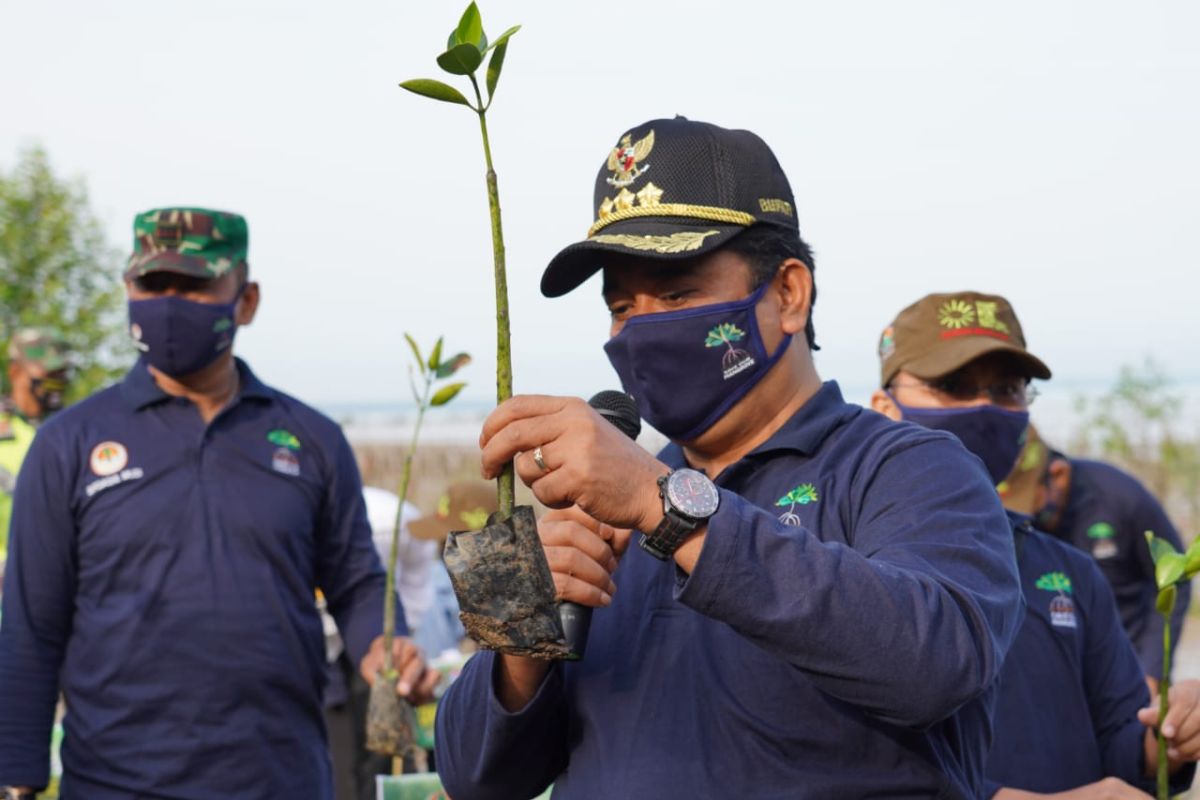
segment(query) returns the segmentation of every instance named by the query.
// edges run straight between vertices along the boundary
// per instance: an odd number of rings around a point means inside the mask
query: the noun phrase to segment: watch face
[[[719,497],[716,487],[709,479],[699,472],[691,469],[679,469],[671,474],[666,484],[667,499],[678,512],[690,517],[701,519],[711,516],[717,509]]]

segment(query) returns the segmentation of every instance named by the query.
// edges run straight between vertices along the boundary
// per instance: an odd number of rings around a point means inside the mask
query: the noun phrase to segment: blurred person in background
[[[1033,427],[1015,468],[1000,487],[1002,500],[1009,509],[1035,517],[1039,528],[1092,555],[1112,588],[1123,625],[1133,643],[1152,691],[1163,671],[1163,619],[1156,609],[1155,567],[1143,532],[1152,531],[1182,552],[1184,548],[1180,535],[1160,503],[1134,476],[1105,462],[1070,457],[1047,445]],[[1177,585],[1177,602],[1170,619],[1172,641],[1179,641],[1190,603],[1191,583],[1183,582]]]
[[[1051,792],[1060,798],[1145,798],[1155,783],[1157,701],[1152,702],[1135,653],[1118,619],[1111,590],[1091,559],[1071,546],[1034,529],[1028,517],[1012,515],[1014,547],[1026,604],[1024,621],[1000,672],[993,741],[987,760],[985,796],[1014,800]],[[1020,323],[1005,297],[966,291],[926,296],[901,311],[880,337],[881,386],[872,397],[872,408],[888,417],[952,433],[984,464],[994,483],[1000,483],[1018,462],[1029,421],[1028,405],[1036,394],[1030,380],[1051,378],[1049,367],[1027,350]],[[1171,711],[1164,724],[1175,792],[1190,787],[1200,746],[1200,682],[1184,680],[1170,689]]]
[[[69,369],[65,343],[59,333],[50,328],[30,328],[17,329],[7,345],[7,373],[9,393],[0,399],[0,594],[2,594],[13,493],[18,472],[33,439],[37,427],[50,415],[62,408],[69,378]]]

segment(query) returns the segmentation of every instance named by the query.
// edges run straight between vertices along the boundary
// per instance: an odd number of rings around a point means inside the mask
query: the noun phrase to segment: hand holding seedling
[[[1177,552],[1169,541],[1157,537],[1149,530],[1145,534],[1155,568],[1155,579],[1158,592],[1155,606],[1163,619],[1163,671],[1158,687],[1159,693],[1157,714],[1152,716],[1145,710],[1139,712],[1139,719],[1158,732],[1152,744],[1148,734],[1146,746],[1147,765],[1156,763],[1157,797],[1161,800],[1170,798],[1169,774],[1184,762],[1195,760],[1200,750],[1200,742],[1196,741],[1200,720],[1196,706],[1198,701],[1195,682],[1189,681],[1181,684],[1178,691],[1171,686],[1170,671],[1172,652],[1170,617],[1175,605],[1177,592],[1176,583],[1190,581],[1200,570],[1200,537],[1194,540],[1184,553]],[[1176,701],[1184,706],[1178,713],[1173,713]]]
[[[593,518],[614,527],[653,531],[664,516],[656,480],[670,470],[579,398],[523,395],[501,404],[485,421],[481,437],[483,476],[492,477],[515,456],[518,474],[542,503],[552,508],[561,509],[576,505]],[[539,448],[543,466],[534,458]]]

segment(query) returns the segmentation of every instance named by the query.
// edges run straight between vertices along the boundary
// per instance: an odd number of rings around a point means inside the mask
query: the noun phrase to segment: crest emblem
[[[1106,522],[1099,522],[1090,526],[1087,531],[1087,536],[1094,541],[1092,551],[1093,557],[1099,560],[1112,558],[1118,555],[1118,548],[1115,542],[1115,530],[1112,525]]]
[[[635,143],[630,134],[626,134],[608,156],[607,168],[615,173],[606,179],[607,184],[616,187],[626,187],[651,168],[649,164],[639,165],[649,155],[654,145],[654,133],[652,129],[647,135]]]
[[[1070,595],[1072,591],[1072,584],[1070,578],[1063,573],[1057,571],[1044,574],[1038,578],[1035,584],[1037,588],[1057,593],[1051,600],[1049,607],[1052,626],[1074,628],[1078,626],[1074,604]]]
[[[116,474],[126,467],[128,460],[128,454],[126,448],[120,443],[113,441],[105,441],[95,446],[90,454],[89,465],[94,474],[100,477],[105,477]]]
[[[894,328],[889,326],[882,331],[879,347],[879,356],[881,360],[886,360],[894,354],[895,350],[895,341]]]

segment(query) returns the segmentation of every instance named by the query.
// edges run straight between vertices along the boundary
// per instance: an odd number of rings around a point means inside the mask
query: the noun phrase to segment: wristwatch
[[[35,800],[36,792],[30,789],[23,788],[9,787],[0,787],[0,789],[3,793],[2,800]]]
[[[664,561],[670,558],[688,536],[707,521],[718,509],[720,496],[715,485],[701,472],[683,467],[659,478],[657,482],[663,502],[664,518],[651,533],[642,535],[638,545],[654,557]]]

